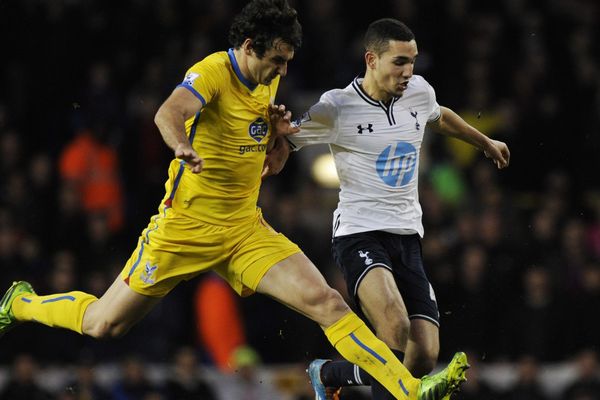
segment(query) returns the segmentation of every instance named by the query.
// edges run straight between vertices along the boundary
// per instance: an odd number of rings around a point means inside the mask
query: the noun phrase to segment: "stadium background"
[[[300,114],[326,89],[346,86],[363,69],[361,36],[370,21],[387,15],[405,21],[415,32],[420,53],[416,68],[436,89],[439,104],[451,107],[488,135],[507,142],[512,152],[510,168],[499,172],[480,154],[434,134],[427,137],[420,178],[426,235],[423,241],[425,262],[442,311],[442,362],[456,349],[468,350],[478,365],[462,398],[478,398],[489,389],[487,398],[600,399],[598,358],[600,293],[600,90],[600,7],[596,1],[575,0],[478,2],[466,0],[374,1],[356,7],[340,0],[291,0],[298,10],[305,39],[281,85],[278,100]],[[155,110],[181,80],[187,68],[208,53],[228,48],[226,29],[244,2],[230,0],[174,1],[0,0],[0,288],[6,288],[13,279],[28,279],[40,293],[82,289],[100,295],[121,268],[162,196],[169,153],[153,123]],[[197,355],[199,379],[206,381],[220,398],[233,398],[222,387],[242,387],[246,396],[254,390],[285,390],[273,398],[309,398],[302,368],[314,357],[335,357],[318,326],[260,295],[228,304],[239,309],[241,325],[236,337],[255,351],[240,352],[229,373],[219,373],[198,327],[202,309],[216,307],[198,294],[205,277],[181,285],[123,339],[96,343],[71,333],[27,324],[1,339],[0,355],[0,399],[32,398],[36,384],[45,391],[41,398],[79,399],[70,382],[92,370],[110,399],[171,399],[174,392],[165,383],[177,354]],[[268,222],[298,243],[334,286],[346,295],[342,278],[329,253],[331,211],[335,208],[337,189],[321,186],[311,174],[312,162],[327,150],[319,147],[292,154],[284,172],[265,181],[261,201]],[[243,364],[265,378],[240,379]],[[128,394],[124,387],[138,389],[137,397]],[[346,398],[363,398],[359,390]]]

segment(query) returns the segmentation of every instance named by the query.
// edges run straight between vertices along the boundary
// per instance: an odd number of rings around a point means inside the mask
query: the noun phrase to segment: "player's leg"
[[[356,297],[362,311],[373,327],[377,337],[386,343],[401,360],[403,358],[409,338],[410,323],[407,311],[396,284],[393,274],[383,263],[382,266],[368,269],[358,284]],[[394,398],[382,385],[372,379],[370,375],[363,370],[355,370],[348,362],[341,361],[322,364],[321,373],[323,384],[329,387],[347,386],[351,384],[359,383],[365,385],[371,385],[372,396],[374,400]],[[404,364],[408,369],[409,367],[405,362]]]
[[[128,332],[130,328],[146,316],[161,299],[160,297],[151,297],[137,293],[128,286],[123,280],[120,275],[113,283],[103,296],[96,301],[90,304],[84,315],[82,326],[82,333],[97,338],[105,338],[118,337]]]
[[[378,339],[356,315],[352,313],[338,292],[328,286],[323,276],[304,254],[297,253],[279,262],[267,271],[258,285],[257,291],[270,296],[315,321],[323,328],[329,340],[345,359],[358,365],[383,384],[397,398],[416,400],[420,381],[412,376],[382,341]]]
[[[405,362],[416,376],[422,376],[431,372],[436,365],[440,349],[439,338],[439,311],[434,290],[428,279],[424,267],[419,235],[391,235],[387,236],[397,250],[394,264],[396,281],[400,292],[408,310],[408,316],[411,322],[410,327],[410,332],[406,348]]]
[[[160,299],[141,295],[130,289],[119,277],[100,299],[92,295],[78,291],[40,296],[29,290],[24,290],[9,301],[3,306],[11,315],[14,323],[33,321],[52,327],[68,329],[79,333],[101,338],[120,336],[151,310],[151,309]],[[6,300],[11,296],[5,296]]]
[[[409,339],[406,346],[404,363],[414,376],[420,377],[429,373],[433,370],[437,362],[440,348],[439,339],[439,327],[429,320],[417,318],[411,319]]]
[[[357,297],[360,308],[373,327],[374,330],[379,338],[392,348],[405,352],[410,330],[410,323],[407,310],[399,291],[392,273],[388,268],[382,267],[369,269],[359,284],[357,292]]]
[[[410,331],[405,351],[395,350],[392,344],[390,346],[394,354],[398,357],[414,376],[419,377],[423,376],[431,372],[435,366],[439,352],[439,330],[438,326],[427,320],[421,319],[412,319],[410,326]],[[370,385],[372,378],[367,373],[356,366],[350,364],[346,361],[334,361],[326,363],[320,363],[320,372],[322,379],[324,385],[329,387]]]
[[[24,283],[17,287],[24,289],[17,296],[11,294],[0,306],[0,333],[2,333],[2,322],[4,313],[9,316],[10,326],[19,322],[34,321],[50,326],[68,329],[98,338],[116,337],[123,334],[142,318],[181,280],[198,272],[198,261],[203,255],[194,253],[197,246],[190,239],[189,231],[201,232],[197,234],[210,243],[219,243],[220,237],[213,232],[203,232],[194,220],[176,218],[163,206],[161,212],[153,217],[149,225],[142,234],[135,249],[120,275],[100,299],[90,294],[78,291],[44,296],[38,296]]]
[[[389,269],[381,267],[369,270],[358,286],[357,295],[358,301],[362,311],[373,327],[377,337],[384,341],[390,348],[403,355],[405,360],[410,329],[410,323],[405,305],[398,289],[392,273]],[[391,400],[395,398],[380,384],[375,380],[367,378],[371,385],[372,399],[377,400]],[[404,365],[411,370],[404,360]]]
[[[410,331],[404,352],[393,350],[394,352],[414,376],[419,377],[425,376],[432,371],[436,364],[439,351],[439,330],[438,326],[427,320],[421,319],[414,319],[410,321]],[[359,369],[358,373],[365,385],[371,384],[371,391],[373,400],[389,400],[394,397],[380,384],[369,376],[366,372]],[[380,335],[376,329],[377,334]]]
[[[464,354],[457,354],[449,366],[438,374],[421,380],[414,378],[395,356],[391,350],[369,330],[362,320],[352,313],[338,292],[328,286],[324,278],[314,265],[302,254],[298,248],[284,236],[273,230],[262,218],[259,212],[255,221],[251,224],[249,233],[236,243],[235,250],[228,264],[216,269],[241,295],[253,291],[268,295],[319,323],[324,330],[327,337],[344,358],[360,366],[386,387],[395,396],[400,399],[437,400],[450,395],[464,379],[464,371],[467,366]],[[229,236],[240,234],[243,227],[237,227]],[[325,399],[327,395],[323,392],[319,399]]]
[[[396,235],[381,233],[381,240],[393,260],[394,275],[390,270],[373,273],[369,272],[368,284],[364,279],[358,290],[358,300],[362,309],[373,324],[377,333],[382,329],[384,334],[390,335],[390,331],[385,331],[386,321],[389,317],[385,311],[389,306],[392,310],[391,314],[398,312],[403,316],[401,321],[392,319],[396,325],[393,329],[401,332],[401,347],[405,352],[404,363],[414,375],[420,377],[430,372],[436,364],[439,348],[438,308],[433,291],[424,271],[420,243],[417,235]],[[390,399],[377,383],[373,383],[372,387],[373,399]],[[387,297],[380,297],[377,292],[384,292]],[[393,340],[396,338],[387,336],[385,340]]]
[[[407,310],[392,273],[387,268],[376,268],[368,272],[358,287],[358,301],[363,312],[373,326],[377,336],[393,349],[404,354],[404,364],[414,376],[421,377],[429,373],[435,366],[439,350],[439,332],[438,326],[427,320],[421,319],[409,320]],[[386,400],[394,398],[377,381],[364,377],[363,382],[371,381],[373,400]]]
[[[431,296],[432,291],[422,267],[420,246],[416,237],[407,237],[378,232],[366,232],[334,238],[333,253],[337,263],[344,273],[349,292],[373,327],[378,337],[391,347],[400,360],[404,360],[404,352],[407,351],[405,366],[416,376],[422,376],[433,369],[439,351],[438,326],[423,318],[428,318],[437,323],[437,306]],[[370,385],[372,380],[366,372],[343,361],[335,361],[327,363],[319,363],[324,384],[333,387],[353,385]],[[376,381],[372,391],[375,399],[391,397]],[[406,293],[416,316],[411,323],[401,292]],[[398,288],[396,278],[392,272],[392,268],[399,268],[399,273],[409,276],[398,281],[403,285],[402,291]]]

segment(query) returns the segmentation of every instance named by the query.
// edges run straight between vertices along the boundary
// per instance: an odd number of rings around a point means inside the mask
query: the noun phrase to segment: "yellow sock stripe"
[[[385,359],[372,349],[363,343],[356,337],[354,333],[350,333],[350,338],[362,348],[378,360],[383,364],[386,364],[387,362]]]

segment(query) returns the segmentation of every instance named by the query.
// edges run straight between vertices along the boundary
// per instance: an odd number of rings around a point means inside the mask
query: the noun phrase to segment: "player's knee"
[[[378,333],[384,334],[388,337],[395,337],[401,344],[407,340],[410,330],[410,321],[406,313],[402,311],[404,307],[391,303],[382,308],[383,312],[376,312],[370,311],[369,313],[372,317],[375,328]]]
[[[84,333],[97,339],[103,340],[117,338],[122,337],[130,328],[122,324],[103,320],[96,323],[89,327]]]
[[[323,311],[323,313],[329,314],[345,310],[347,306],[339,292],[332,288],[326,285],[323,285],[319,287],[313,287],[305,292],[305,296],[306,304],[310,305]]]
[[[376,332],[377,336],[389,345],[396,348],[403,345],[408,339],[410,328],[410,322],[408,318],[402,315],[386,316],[384,312],[382,316],[376,319],[372,317],[372,322]]]
[[[401,338],[402,341],[408,338],[410,331],[410,321],[406,315],[397,315],[391,319],[390,327],[392,330],[395,336]]]
[[[416,351],[414,367],[412,371],[413,375],[418,376],[422,376],[430,373],[434,369],[437,362],[438,355],[438,351],[436,349],[432,348],[419,347]]]

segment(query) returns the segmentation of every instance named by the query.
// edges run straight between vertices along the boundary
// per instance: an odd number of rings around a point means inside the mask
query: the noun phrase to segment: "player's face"
[[[284,77],[287,73],[287,68],[288,62],[294,57],[294,48],[290,45],[280,40],[275,40],[273,46],[267,50],[262,58],[258,58],[254,52],[248,60],[248,67],[253,80],[257,83],[265,85],[269,85],[274,78],[278,75]]]
[[[418,54],[418,50],[415,40],[408,41],[410,42],[390,40],[388,50],[380,54],[377,58],[376,68],[374,68],[375,78],[380,90],[392,96],[396,97],[401,96],[408,86],[408,80],[412,77],[415,61]]]

